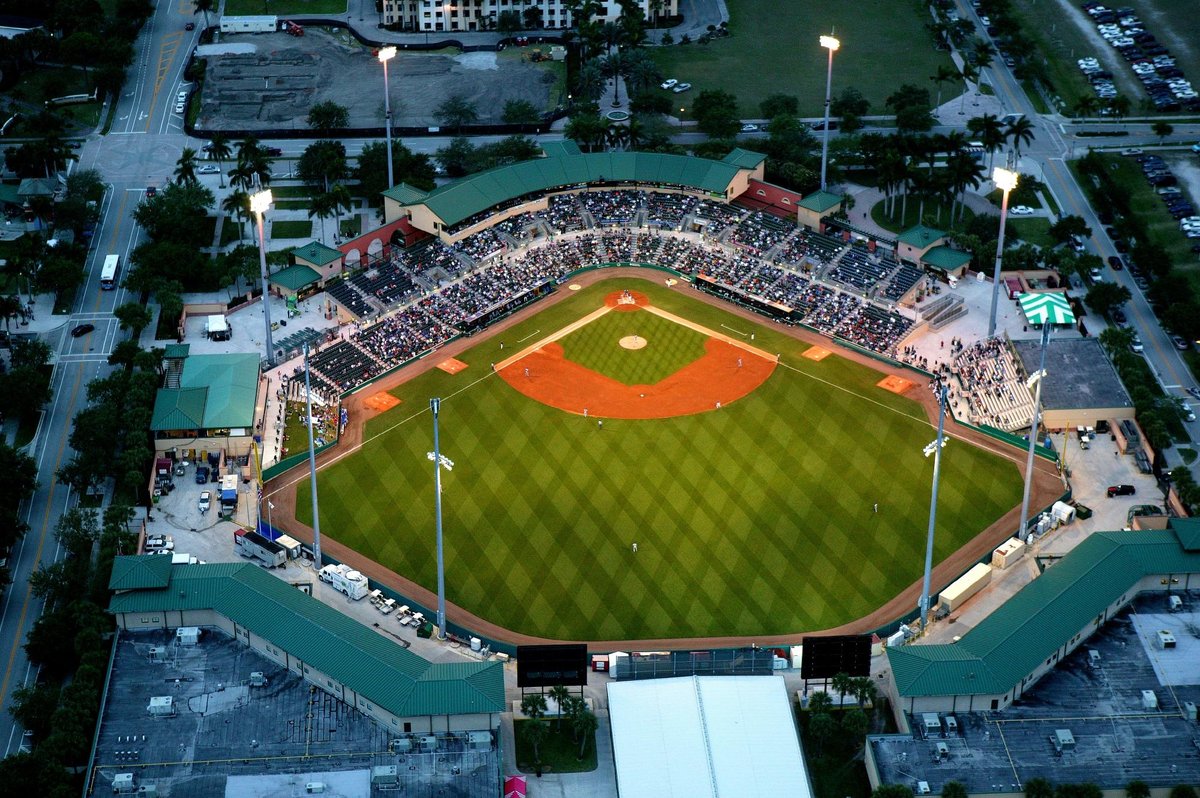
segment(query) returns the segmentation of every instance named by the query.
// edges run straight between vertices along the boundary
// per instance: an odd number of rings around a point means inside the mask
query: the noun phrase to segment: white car
[[[219,172],[219,168],[215,165],[210,164],[206,164],[201,166],[196,171],[201,174],[213,174]]]
[[[678,79],[671,78],[664,81],[660,86],[661,89],[666,90],[671,89],[678,84]]]
[[[1023,216],[1032,215],[1035,213],[1035,209],[1029,206],[1019,205],[1009,209],[1009,214],[1015,216]]]
[[[688,91],[692,88],[692,84],[684,82],[686,83],[680,83],[674,86],[671,90],[675,93],[680,93]]]
[[[1135,334],[1130,344],[1130,351],[1136,354],[1142,354],[1144,351],[1144,346],[1142,341],[1139,336]]]
[[[185,102],[188,96],[188,92],[186,90],[182,90],[177,93],[177,102]]]
[[[186,107],[186,102],[177,102],[175,106],[174,110],[176,114],[181,114],[185,113]]]
[[[741,132],[745,133],[756,132],[760,130],[759,125],[752,123],[746,123],[741,126]]]
[[[211,507],[211,492],[206,490],[201,493],[198,505],[198,508],[201,513],[207,513]]]
[[[1180,410],[1184,421],[1189,422],[1195,422],[1196,417],[1190,404],[1184,401],[1180,401]]]

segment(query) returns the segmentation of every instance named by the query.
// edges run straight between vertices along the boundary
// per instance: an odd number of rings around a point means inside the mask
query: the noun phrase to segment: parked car
[[[211,174],[219,172],[219,168],[215,165],[210,164],[201,165],[196,171],[200,174]]]
[[[202,513],[207,513],[211,507],[211,492],[205,489],[200,495],[198,506],[199,511]]]
[[[195,23],[193,22],[189,22],[185,24],[185,30],[188,31],[193,31],[195,28]]]
[[[270,147],[264,147],[268,157],[279,157],[283,155],[283,150],[278,147]]]
[[[1181,400],[1180,403],[1180,410],[1181,416],[1185,422],[1195,422],[1196,417],[1190,404]]]
[[[741,132],[746,133],[759,131],[759,125],[752,123],[746,123],[741,126]]]
[[[667,90],[671,89],[679,83],[678,79],[670,78],[660,84],[660,89]]]
[[[156,187],[152,185],[148,185],[145,190],[145,197],[150,198],[155,197],[157,193]]]
[[[1126,484],[1120,484],[1107,487],[1107,496],[1110,498],[1118,496],[1136,495],[1136,490],[1134,486]]]
[[[692,88],[692,84],[684,82],[686,83],[680,83],[674,86],[671,90],[675,93],[682,93],[688,91]]]
[[[184,114],[186,111],[186,102],[176,102],[174,109],[175,114]]]
[[[1130,351],[1136,354],[1142,354],[1144,351],[1144,346],[1142,341],[1139,336],[1135,334],[1130,344]]]
[[[1110,266],[1115,270],[1119,271],[1124,269],[1124,262],[1119,256],[1109,256],[1107,260]]]
[[[1114,308],[1111,313],[1114,322],[1120,325],[1126,323],[1127,319],[1126,314],[1119,308]]]
[[[1021,216],[1032,215],[1035,213],[1035,209],[1029,206],[1019,205],[1009,208],[1009,214],[1015,216]]]
[[[200,465],[202,466],[197,466],[195,481],[198,484],[207,484],[209,477],[209,467]]]
[[[1170,337],[1172,343],[1178,351],[1186,351],[1189,347],[1188,341],[1178,335],[1172,334]]]

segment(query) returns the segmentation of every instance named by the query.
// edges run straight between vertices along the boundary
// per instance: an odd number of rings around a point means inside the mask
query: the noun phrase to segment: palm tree
[[[960,218],[965,209],[965,193],[968,187],[974,188],[980,185],[985,176],[981,163],[971,154],[964,151],[959,151],[950,156],[947,163],[947,173],[949,186],[957,197],[960,204]],[[951,210],[951,224],[954,222],[954,207],[952,203]]]
[[[238,221],[239,243],[244,239],[244,221],[249,218],[250,213],[249,200],[249,194],[244,190],[237,188],[224,197],[221,206],[222,211],[228,215],[237,217]]]
[[[587,104],[596,102],[603,92],[606,84],[604,73],[596,62],[587,62],[582,65],[578,71],[576,78],[576,95],[582,104]]]
[[[174,174],[176,182],[181,185],[193,185],[198,182],[195,171],[197,162],[197,151],[189,147],[185,147],[182,152],[180,157],[177,162]]]
[[[601,68],[604,75],[613,81],[614,93],[614,97],[613,101],[614,105],[619,105],[620,101],[620,83],[625,61],[624,56],[620,51],[612,52],[603,59],[601,63]]]
[[[206,30],[209,26],[209,11],[213,9],[214,5],[213,0],[193,0],[194,14],[199,13],[203,13],[204,17],[204,24]]]
[[[832,700],[828,693],[824,691],[816,691],[808,698],[808,711],[815,713],[828,712],[832,707]]]
[[[1003,147],[1006,137],[1003,124],[996,115],[984,114],[984,115],[972,118],[968,123],[968,129],[980,139],[989,154],[989,173],[993,164],[995,152]]]
[[[568,688],[564,685],[556,685],[548,691],[551,698],[555,701],[557,710],[556,717],[560,733],[562,729],[561,719],[563,714],[564,703],[570,696]]]
[[[1132,104],[1130,98],[1124,95],[1119,95],[1109,99],[1107,105],[1108,108],[1112,114],[1118,121],[1128,115]]]
[[[1019,160],[1021,147],[1030,144],[1035,138],[1032,122],[1026,117],[1022,116],[1016,119],[1008,125],[1005,131],[1005,135],[1012,145],[1016,160]]]
[[[942,85],[945,83],[953,83],[958,77],[959,73],[950,66],[940,65],[937,70],[936,74],[928,78],[936,84],[937,91],[935,104],[935,108],[940,107],[941,101]]]
[[[1163,120],[1159,120],[1154,123],[1152,127],[1154,132],[1160,139],[1159,143],[1161,146],[1164,142],[1166,137],[1171,135],[1174,131],[1173,125]]]
[[[839,672],[834,675],[831,680],[831,685],[835,691],[839,693],[839,708],[843,708],[845,695],[850,692],[852,685],[851,677],[845,672]]]
[[[970,90],[970,84],[978,80],[980,76],[980,68],[976,65],[972,63],[965,63],[961,72],[961,76],[965,84],[964,91],[960,98],[960,113],[965,109],[965,101]]]
[[[663,77],[656,63],[647,51],[638,49],[630,51],[624,54],[624,67],[623,72],[628,84],[628,94],[632,96],[647,90],[660,83]]]
[[[529,718],[536,719],[544,716],[547,709],[545,697],[540,694],[526,694],[521,701],[521,712]]]
[[[1086,120],[1086,118],[1098,111],[1100,107],[1100,103],[1099,98],[1092,94],[1083,94],[1076,102],[1074,108],[1080,118]]]
[[[883,152],[878,162],[877,171],[880,183],[885,193],[885,198],[891,203],[888,211],[889,215],[894,214],[895,194],[902,183],[907,169],[907,162],[898,149],[890,148]]]
[[[981,70],[986,68],[991,65],[998,51],[991,42],[979,37],[975,37],[971,47],[971,54],[970,63]]]
[[[580,740],[579,760],[583,760],[586,753],[588,741],[593,739],[598,725],[598,721],[594,713],[586,709],[573,718],[572,723],[573,730]]]
[[[335,241],[340,239],[341,234],[340,221],[340,214],[343,210],[348,211],[353,207],[353,201],[348,189],[344,184],[338,183],[331,188],[327,195],[329,198],[335,221]]]
[[[232,151],[228,138],[224,135],[220,133],[215,133],[211,138],[208,146],[208,150],[211,158],[217,162],[220,185],[221,189],[225,187],[224,180],[223,161],[229,158]]]
[[[315,217],[319,218],[321,225],[321,243],[325,244],[325,219],[335,215],[336,211],[331,193],[322,193],[316,195],[312,198],[310,207],[308,211],[308,216],[310,219]]]
[[[523,723],[522,726],[523,735],[533,748],[536,771],[539,776],[541,775],[540,744],[546,739],[548,731],[548,727],[545,721],[538,718],[533,718]]]
[[[627,143],[627,128],[623,124],[615,122],[610,122],[606,129],[605,135],[606,143],[609,149],[620,149]]]

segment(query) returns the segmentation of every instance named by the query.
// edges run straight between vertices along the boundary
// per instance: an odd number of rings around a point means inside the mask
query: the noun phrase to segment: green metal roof
[[[327,246],[317,241],[314,241],[292,250],[292,254],[295,259],[300,259],[319,267],[327,265],[341,259],[343,254],[338,250]],[[275,275],[273,280],[279,275]]]
[[[887,654],[901,696],[929,696],[975,694],[1005,694],[1143,577],[1159,573],[1200,573],[1200,544],[1196,532],[1172,518],[1170,529],[1129,532],[1095,532],[953,644],[888,647]]]
[[[397,716],[499,713],[505,709],[503,672],[501,663],[463,662],[434,664],[249,562],[173,566],[167,587],[135,590],[114,595],[108,609],[114,613],[132,613],[211,609],[331,677]]]
[[[722,160],[739,168],[746,169],[754,169],[766,160],[767,155],[741,148],[735,148],[725,156]]]
[[[0,202],[17,205],[23,203],[23,198],[19,196],[19,191],[18,186],[6,183],[0,183]]]
[[[260,374],[260,355],[248,353],[191,355],[184,362],[180,383],[182,388],[208,388],[204,408],[202,428],[211,429],[231,427],[252,428]]]
[[[190,344],[172,343],[174,344],[167,344],[164,348],[164,359],[182,359],[187,357],[190,351]]]
[[[570,139],[561,139],[559,140],[545,142],[541,144],[543,154],[548,157],[559,157],[567,155],[581,155],[582,151],[576,142]]]
[[[929,246],[945,236],[945,232],[919,224],[902,232],[897,238],[898,242],[910,245],[916,248],[921,249]]]
[[[948,271],[958,268],[970,262],[972,255],[946,246],[935,246],[922,256],[921,261],[931,266]]]
[[[417,204],[423,201],[428,195],[425,191],[405,183],[401,183],[390,188],[383,192],[384,196],[395,200],[402,205],[406,205]]]
[[[1185,551],[1200,551],[1200,518],[1172,518],[1169,525],[1174,529]]]
[[[320,281],[320,276],[314,269],[309,266],[301,264],[296,264],[283,269],[271,276],[270,282],[292,291],[297,291]]]
[[[152,431],[191,430],[205,428],[204,414],[208,390],[202,387],[185,389],[181,388],[166,388],[158,390],[153,410],[150,427]]]
[[[114,558],[110,580],[109,589],[114,591],[151,588],[165,588],[169,582],[172,564],[172,557],[167,555],[148,555],[144,556],[119,556]]]
[[[698,190],[724,195],[739,169],[731,164],[694,157],[658,153],[612,152],[540,158],[500,167],[470,176],[437,188],[418,200],[404,200],[408,193],[403,185],[387,190],[384,195],[407,205],[423,203],[447,226],[452,226],[500,204],[521,196],[590,183],[616,181],[689,186]]]
[[[843,196],[825,191],[818,191],[804,198],[798,203],[800,207],[819,213],[824,213],[837,205],[843,201]]]

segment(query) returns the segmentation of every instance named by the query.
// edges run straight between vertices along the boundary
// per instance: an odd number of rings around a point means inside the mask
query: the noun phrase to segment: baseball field
[[[693,298],[693,289],[626,278],[601,281],[570,296],[456,356],[467,368],[431,370],[390,391],[401,403],[367,423],[362,445],[319,472],[322,532],[430,589],[436,589],[431,397],[441,397],[440,449],[455,465],[442,475],[448,600],[513,631],[561,639],[621,639],[774,634],[832,628],[871,612],[921,576],[933,461],[921,454],[935,434],[920,405],[880,385],[883,374],[835,355],[815,357],[808,345]],[[951,443],[943,453],[935,558],[946,557],[1020,501],[1021,481],[1014,463],[965,443]],[[296,496],[300,522],[312,523],[306,478]]]

